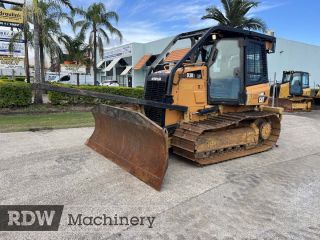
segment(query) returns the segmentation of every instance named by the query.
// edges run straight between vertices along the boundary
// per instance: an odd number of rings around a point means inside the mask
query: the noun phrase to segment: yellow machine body
[[[207,100],[208,94],[207,85],[208,87],[207,70],[207,66],[189,66],[177,71],[174,78],[172,93],[173,95],[174,103],[178,105],[188,106],[188,111],[184,114],[180,112],[172,110],[166,110],[166,114],[165,125],[168,126],[184,122],[193,122],[207,119],[208,115],[199,116],[198,111],[201,109],[209,109],[213,105],[209,105]],[[222,112],[235,112],[251,110],[258,106],[267,106],[270,95],[268,82],[267,83],[246,87],[247,97],[247,101],[245,105],[239,106],[220,106]],[[182,70],[185,75],[198,71],[201,71],[203,78],[200,79],[196,78],[178,78],[182,74]]]
[[[122,109],[103,105],[96,108],[94,112],[96,128],[87,145],[111,160],[141,180],[158,190],[160,190],[168,164],[168,148],[172,148],[173,153],[190,160],[200,165],[207,165],[258,153],[272,149],[276,144],[280,134],[281,124],[282,108],[269,107],[268,102],[270,95],[267,68],[267,54],[274,52],[276,39],[272,36],[221,26],[182,34],[178,36],[168,45],[151,66],[146,78],[144,101],[148,102],[139,108],[139,112],[128,109]],[[177,52],[173,54],[170,50],[177,40],[190,40],[191,48],[176,60]],[[165,62],[169,60],[175,62]]]
[[[313,98],[312,94],[312,90],[309,86],[309,73],[304,72],[292,71],[283,71],[283,79],[281,84],[277,85],[276,90],[276,98],[275,102],[276,106],[283,107],[287,111],[311,111],[312,107]],[[271,86],[271,91],[273,91],[273,86]],[[270,99],[269,103],[270,105],[272,101]]]
[[[284,99],[285,99],[289,98],[290,94],[290,83],[283,83],[285,84],[281,84],[280,89],[279,98]]]
[[[313,97],[314,103],[316,106],[320,106],[320,85],[319,88],[315,93],[314,95],[316,95]]]

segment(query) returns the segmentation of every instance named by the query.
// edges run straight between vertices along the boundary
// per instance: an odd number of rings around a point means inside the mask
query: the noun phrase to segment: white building
[[[98,66],[99,72],[97,81],[114,80],[118,81],[121,86],[127,86],[131,87],[144,86],[144,83],[147,69],[157,57],[173,38],[171,37],[147,43],[133,43],[105,50],[105,57],[99,61]],[[288,70],[305,71],[311,73],[310,82],[310,86],[313,87],[317,84],[320,84],[320,46],[312,45],[300,42],[278,38],[277,41],[276,53],[268,55],[269,77],[272,82],[274,78],[274,74],[276,72],[277,80],[281,80],[282,76],[282,72]],[[176,51],[174,55],[178,55],[180,56],[186,53],[187,49],[185,49],[191,46],[189,41],[181,41],[174,46]]]

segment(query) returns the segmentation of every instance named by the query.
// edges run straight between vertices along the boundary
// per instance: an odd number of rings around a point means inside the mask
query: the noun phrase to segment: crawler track
[[[251,111],[253,112],[231,113],[225,114],[207,119],[203,121],[191,123],[183,123],[175,132],[172,138],[172,145],[174,153],[191,160],[201,165],[207,165],[250,155],[269,150],[277,143],[281,130],[280,117],[276,114],[267,112]],[[271,133],[267,140],[260,139],[256,145],[235,145],[230,147],[212,149],[209,151],[201,152],[197,151],[199,139],[207,132],[212,132],[231,131],[237,129],[243,128],[253,123],[258,120],[265,120],[271,123]],[[221,139],[222,143],[225,140]]]

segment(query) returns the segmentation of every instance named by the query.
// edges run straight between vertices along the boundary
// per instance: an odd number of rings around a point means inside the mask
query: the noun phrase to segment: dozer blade
[[[160,190],[168,165],[168,136],[166,131],[142,114],[134,111],[121,108],[104,105],[99,105],[92,110],[95,120],[95,128],[94,132],[86,144],[91,148],[109,159],[136,177],[157,190]]]
[[[276,106],[284,108],[285,111],[288,112],[303,111],[307,111],[305,112],[311,111],[312,105],[312,99],[310,98],[306,98],[300,97],[302,98],[298,98],[294,99],[295,98],[289,99],[277,99]]]

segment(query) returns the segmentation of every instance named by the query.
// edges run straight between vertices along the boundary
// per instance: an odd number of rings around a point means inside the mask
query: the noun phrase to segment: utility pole
[[[276,89],[276,83],[277,85],[276,77],[276,73],[275,71],[274,76],[273,91],[272,103],[272,107],[276,106],[275,105],[275,101],[276,91],[275,93]]]

